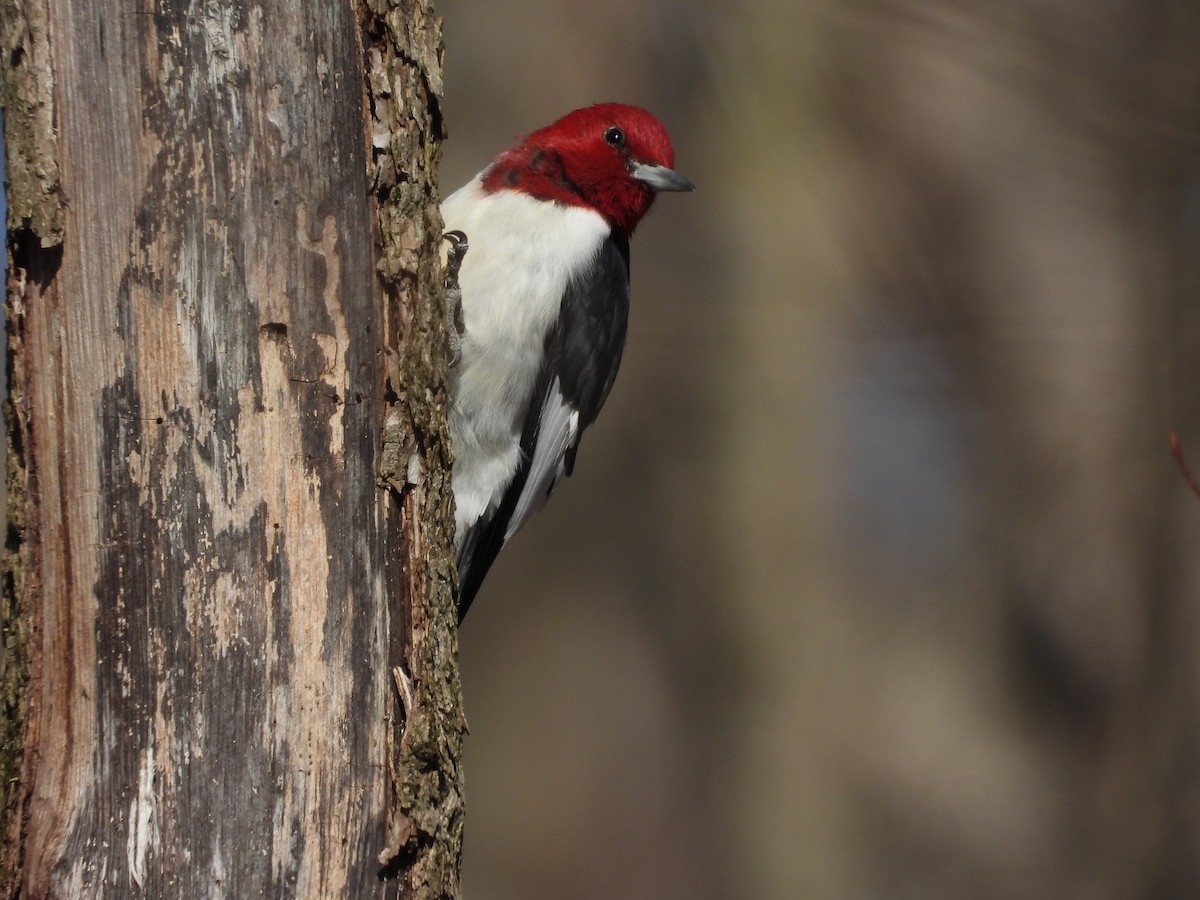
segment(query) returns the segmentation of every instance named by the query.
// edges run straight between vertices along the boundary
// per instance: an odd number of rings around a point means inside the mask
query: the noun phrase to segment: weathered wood
[[[19,779],[8,803],[8,887],[26,896],[455,896],[462,820],[456,756],[462,732],[452,620],[444,398],[445,336],[430,287],[438,279],[436,189],[440,24],[421,0],[371,8],[344,3],[163,1],[139,10],[113,0],[24,0],[11,7],[28,54],[6,53],[6,94],[33,97],[9,126],[33,137],[12,148],[12,176],[31,200],[11,211],[10,260],[12,498],[5,584],[15,613],[7,632],[26,636],[13,711],[23,726]],[[379,488],[384,419],[413,477],[393,494]],[[397,671],[411,695],[407,717],[397,690]],[[434,778],[437,790],[410,791]]]

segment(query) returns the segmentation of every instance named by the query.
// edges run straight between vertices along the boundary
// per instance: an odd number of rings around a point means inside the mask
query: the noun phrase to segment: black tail
[[[458,603],[458,618],[460,625],[505,541],[504,536],[508,517],[500,518],[497,510],[485,515],[470,528],[457,554],[457,564],[459,584]]]

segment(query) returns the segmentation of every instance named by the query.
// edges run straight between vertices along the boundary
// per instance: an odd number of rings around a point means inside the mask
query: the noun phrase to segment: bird
[[[562,477],[572,474],[582,434],[594,422],[614,383],[624,347],[629,309],[629,242],[660,191],[693,191],[694,184],[674,170],[674,148],[665,126],[650,112],[629,104],[601,103],[574,110],[497,154],[486,168],[441,203],[446,228],[470,247],[459,262],[457,289],[461,294],[461,330],[449,375],[447,419],[454,459],[450,475],[455,503],[455,551],[458,575],[458,616],[461,624],[499,550],[545,502]]]

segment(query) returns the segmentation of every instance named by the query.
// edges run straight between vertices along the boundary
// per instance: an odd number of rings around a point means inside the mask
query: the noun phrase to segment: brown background
[[[466,895],[491,898],[1124,898],[1200,896],[1200,565],[1200,511],[1165,447],[1174,428],[1200,465],[1200,13],[1194,3],[912,0],[513,2],[445,3],[448,124],[442,189],[456,188],[513,138],[588,102],[623,100],[656,110],[675,137],[678,168],[698,184],[696,194],[664,196],[633,242],[634,307],[625,365],[605,412],[584,443],[575,476],[501,558],[464,627],[461,644],[468,712]]]

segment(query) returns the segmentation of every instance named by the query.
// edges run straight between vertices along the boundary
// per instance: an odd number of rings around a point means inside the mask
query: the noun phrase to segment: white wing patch
[[[564,475],[568,450],[579,442],[579,413],[564,398],[557,376],[549,386],[541,412],[539,434],[530,461],[528,475],[507,526],[505,541],[511,538],[531,515],[541,509],[554,488]]]

